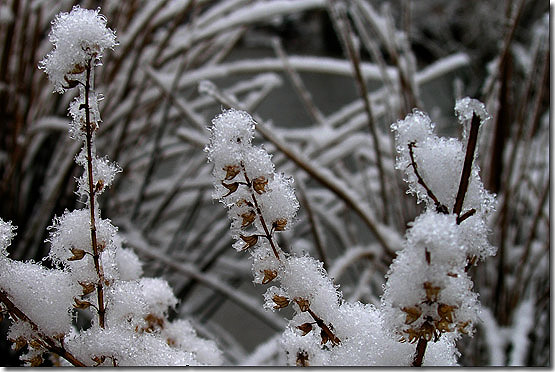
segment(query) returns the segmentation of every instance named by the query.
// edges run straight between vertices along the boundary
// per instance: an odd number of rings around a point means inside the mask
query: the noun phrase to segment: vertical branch
[[[457,223],[460,223],[460,216],[464,200],[469,184],[476,146],[477,144],[478,132],[480,124],[480,118],[474,113],[472,118],[465,158],[458,191],[453,209],[453,213],[457,215]]]
[[[100,253],[98,248],[96,232],[95,209],[95,187],[94,183],[92,162],[93,158],[92,149],[93,144],[92,140],[94,128],[90,120],[90,114],[89,95],[91,87],[91,59],[89,59],[86,69],[85,96],[86,133],[87,168],[88,172],[89,196],[90,220],[91,241],[93,252],[93,259],[95,267],[99,280],[97,284],[98,312],[100,328],[104,328],[104,319],[105,311],[103,293],[103,288],[104,278],[103,269],[100,260]]]
[[[380,188],[383,206],[383,221],[387,222],[389,218],[388,210],[386,202],[388,200],[386,190],[385,172],[384,171],[383,162],[379,148],[379,140],[375,121],[373,115],[371,103],[368,93],[366,83],[360,65],[360,57],[354,45],[352,38],[352,33],[347,19],[345,19],[344,14],[338,14],[338,11],[332,3],[331,6],[331,18],[334,19],[339,37],[350,60],[352,65],[355,78],[355,82],[364,105],[367,116],[369,129],[373,143],[380,184]]]

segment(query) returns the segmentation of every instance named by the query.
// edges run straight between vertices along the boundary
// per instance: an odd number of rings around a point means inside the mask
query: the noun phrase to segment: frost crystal
[[[66,79],[67,75],[78,75],[83,72],[90,61],[97,65],[104,50],[112,48],[116,45],[115,33],[106,26],[107,21],[105,17],[99,14],[99,10],[87,10],[75,5],[70,13],[59,13],[53,23],[49,38],[55,48],[39,63],[40,68],[44,69],[57,92],[63,93],[68,83]]]
[[[0,219],[0,255],[8,256],[7,248],[11,243],[11,241],[15,235],[15,228],[10,222],[6,222]]]

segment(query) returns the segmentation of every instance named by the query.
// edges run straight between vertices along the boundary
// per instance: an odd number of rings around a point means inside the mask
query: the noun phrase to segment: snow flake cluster
[[[40,68],[44,69],[57,92],[64,93],[68,85],[86,70],[87,65],[98,65],[102,54],[104,50],[113,48],[116,44],[115,32],[108,28],[106,18],[99,13],[100,9],[90,10],[74,6],[71,12],[58,14],[53,22],[49,38],[55,48],[40,62]]]

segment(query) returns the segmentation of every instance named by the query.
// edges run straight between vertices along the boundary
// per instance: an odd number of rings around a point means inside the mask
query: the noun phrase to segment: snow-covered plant
[[[460,140],[440,138],[434,134],[434,125],[426,114],[416,111],[391,126],[396,135],[397,162],[396,168],[404,171],[409,188],[408,192],[416,195],[418,200],[426,203],[426,211],[413,222],[406,235],[404,246],[393,262],[387,275],[388,279],[382,299],[382,307],[386,326],[404,342],[418,343],[413,365],[421,365],[428,341],[436,341],[444,334],[451,338],[470,333],[478,315],[478,295],[472,292],[473,284],[467,272],[479,259],[495,254],[495,249],[488,243],[486,217],[494,210],[495,197],[486,191],[480,179],[478,166],[474,163],[479,129],[489,118],[483,104],[476,100],[465,98],[457,101],[455,108],[459,122],[464,125],[463,136],[464,145]]]
[[[96,155],[95,134],[101,122],[98,106],[101,96],[94,88],[94,70],[100,63],[103,51],[116,46],[115,33],[106,26],[106,19],[96,10],[88,10],[75,6],[70,13],[60,13],[54,20],[50,38],[55,48],[40,63],[59,94],[78,86],[79,94],[70,105],[69,113],[72,118],[69,131],[71,138],[84,144],[75,162],[85,169],[78,181],[77,193],[85,200],[85,208],[64,212],[62,216],[55,218],[49,234],[50,252],[45,261],[49,261],[51,268],[32,261],[22,262],[10,259],[6,250],[14,236],[14,228],[10,223],[0,220],[0,299],[2,310],[13,320],[8,336],[17,349],[27,345],[29,350],[20,358],[32,366],[42,365],[44,352],[52,352],[54,364],[71,364],[75,366],[110,365],[117,366],[221,364],[221,353],[213,342],[198,338],[190,323],[184,320],[168,321],[168,311],[178,302],[167,282],[163,279],[142,278],[141,263],[133,251],[123,248],[117,229],[110,220],[102,218],[97,197],[109,187],[120,169],[118,165]],[[78,329],[73,321],[77,317],[91,323],[87,329]]]
[[[479,123],[488,119],[483,107],[473,100],[464,100],[457,103],[460,120],[473,122],[465,132],[468,143],[465,154],[462,144],[458,141],[441,139],[433,134],[431,120],[418,111],[396,124],[399,155],[398,166],[412,168],[406,172],[411,190],[433,207],[414,222],[407,235],[405,246],[391,266],[381,308],[356,302],[345,302],[320,262],[308,256],[298,256],[284,252],[277,243],[275,234],[291,227],[298,207],[290,179],[275,172],[270,156],[263,148],[252,145],[255,124],[249,113],[230,109],[213,119],[210,142],[206,149],[209,161],[214,164],[215,192],[214,197],[227,206],[236,250],[249,250],[253,260],[254,283],[279,282],[279,286],[270,286],[265,295],[265,307],[272,310],[293,306],[295,313],[281,339],[289,365],[456,365],[455,334],[469,333],[476,318],[477,296],[471,292],[472,283],[466,272],[477,259],[495,253],[486,238],[487,231],[484,218],[493,207],[493,197],[484,190],[478,176],[477,168],[472,166]],[[463,180],[459,192],[453,178]],[[437,198],[429,187],[442,191]],[[448,164],[450,159],[450,168],[445,171],[441,164]],[[441,333],[453,333],[450,337],[439,337]],[[411,344],[419,340],[416,352]],[[434,343],[426,349],[427,342],[433,339]]]

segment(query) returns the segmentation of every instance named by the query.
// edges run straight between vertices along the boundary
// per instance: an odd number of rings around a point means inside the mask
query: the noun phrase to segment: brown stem
[[[40,338],[41,344],[49,351],[61,356],[73,365],[77,367],[86,367],[86,365],[69,352],[63,346],[58,346],[55,340],[41,333],[38,326],[22,311],[12,302],[4,291],[0,290],[0,301],[6,306],[7,310],[13,319],[27,322]]]
[[[327,336],[334,346],[340,344],[341,340],[336,336],[324,322],[321,318],[316,315],[309,307],[306,311],[310,314],[317,324]]]
[[[86,69],[85,96],[86,133],[87,166],[88,172],[89,196],[90,220],[91,244],[92,244],[94,265],[99,278],[97,285],[98,310],[99,322],[100,327],[104,329],[104,318],[105,312],[103,290],[104,275],[102,266],[100,260],[100,254],[98,248],[96,232],[95,211],[95,187],[93,177],[93,172],[92,161],[93,157],[92,152],[92,146],[93,128],[90,119],[89,95],[91,87],[90,85],[91,73],[91,60],[89,59]]]
[[[247,174],[243,161],[241,161],[241,167],[248,187],[253,201],[256,209],[256,212],[258,216],[264,230],[266,239],[268,240],[275,256],[280,262],[281,260],[279,254],[269,229],[268,228],[263,216],[253,189],[253,186]]]
[[[413,361],[412,366],[415,367],[421,367],[423,362],[423,360],[427,345],[428,341],[424,338],[420,337],[416,347],[416,352]]]
[[[363,101],[368,121],[368,125],[371,136],[373,142],[373,146],[376,159],[376,165],[378,169],[381,196],[384,203],[387,199],[385,173],[379,145],[379,139],[374,118],[371,104],[367,89],[366,83],[364,79],[360,65],[360,57],[356,50],[352,40],[352,32],[347,18],[342,12],[340,15],[336,8],[332,5],[331,13],[332,19],[336,18],[337,27],[339,35],[345,50],[352,64],[356,86]],[[383,221],[387,223],[389,217],[387,205],[383,205]]]
[[[447,214],[449,213],[447,207],[439,202],[439,201],[435,195],[432,191],[427,185],[424,181],[420,174],[419,174],[417,165],[415,161],[414,156],[413,149],[415,145],[415,141],[408,144],[409,154],[414,172],[417,178],[419,184],[423,186],[426,191],[428,195],[434,202],[436,207],[436,211],[440,213]]]
[[[474,113],[472,118],[465,158],[458,191],[453,209],[453,213],[457,215],[457,219],[459,220],[464,200],[469,184],[476,146],[477,144],[478,132],[480,124],[480,118]]]

